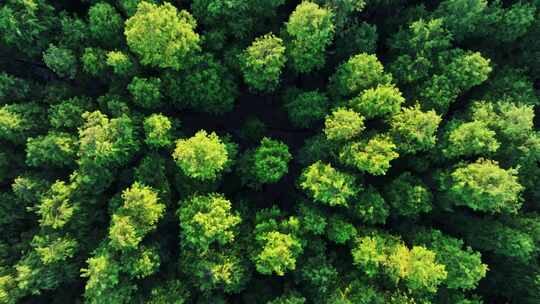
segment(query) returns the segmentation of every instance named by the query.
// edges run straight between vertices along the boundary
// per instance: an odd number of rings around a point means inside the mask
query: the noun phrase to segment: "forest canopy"
[[[540,304],[540,0],[499,0],[0,0],[0,303],[193,304],[259,303],[264,304]]]

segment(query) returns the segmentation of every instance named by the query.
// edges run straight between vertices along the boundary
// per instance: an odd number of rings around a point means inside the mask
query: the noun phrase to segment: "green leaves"
[[[180,221],[181,233],[183,242],[183,246],[202,252],[206,252],[213,243],[224,245],[233,241],[235,237],[234,228],[241,222],[241,218],[231,210],[231,203],[223,195],[214,193],[206,195],[195,195],[182,202],[177,214]]]
[[[140,78],[135,76],[127,87],[130,93],[132,94],[135,104],[144,108],[148,108],[150,109],[159,107],[161,104],[161,80],[158,78]]]
[[[171,134],[172,124],[169,118],[161,114],[153,114],[145,118],[143,125],[146,136],[145,143],[151,147],[154,148],[168,147],[172,143]]]
[[[109,4],[104,2],[101,2],[91,6],[88,12],[89,26],[89,32],[93,38],[107,46],[114,46],[120,42],[123,28],[123,20],[114,7]]]
[[[397,238],[391,236],[374,233],[370,236],[364,236],[357,239],[355,247],[352,248],[352,253],[354,264],[361,268],[368,276],[372,277],[381,274],[386,274],[395,284],[403,279],[405,285],[414,292],[421,292],[435,293],[438,286],[447,278],[447,272],[444,265],[435,262],[436,254],[422,246],[413,246],[411,250],[406,246]]]
[[[336,108],[331,114],[326,117],[325,121],[325,125],[324,132],[328,140],[332,140],[341,141],[349,140],[353,138],[358,136],[365,128],[364,123],[364,117],[353,111],[343,108]]]
[[[59,76],[74,79],[77,69],[77,62],[75,56],[71,50],[63,48],[56,47],[55,45],[51,44],[47,50],[43,54],[43,60],[45,64]]]
[[[228,152],[226,146],[214,132],[209,134],[205,131],[201,130],[192,137],[188,139],[181,139],[176,141],[176,147],[172,155],[176,163],[183,172],[189,177],[200,180],[215,180],[220,172],[224,169],[228,159]]]
[[[455,198],[455,204],[468,206],[473,209],[489,213],[516,213],[520,208],[522,203],[520,195],[523,188],[517,181],[517,176],[518,171],[515,169],[506,169],[500,168],[497,162],[491,160],[479,159],[477,162],[466,165],[460,166],[451,173],[452,183],[448,191],[451,196]]]
[[[294,270],[296,267],[296,258],[301,253],[302,249],[300,242],[292,236],[288,234],[284,234],[276,231],[272,231],[257,237],[257,241],[263,243],[262,251],[256,256],[255,261],[256,268],[258,272],[269,275],[273,273],[279,276],[283,276],[287,270]]]
[[[288,171],[288,162],[292,159],[292,155],[289,152],[287,145],[279,141],[273,140],[265,137],[261,141],[260,146],[256,148],[253,154],[253,173],[257,181],[261,183],[274,183],[280,180]]]
[[[301,128],[307,128],[323,120],[327,112],[329,105],[329,101],[326,95],[317,91],[301,92],[285,105],[289,119],[294,126]]]
[[[121,165],[126,163],[138,148],[138,143],[136,139],[131,119],[126,116],[110,119],[99,111],[93,112],[85,112],[82,116],[85,121],[84,126],[79,129],[79,147],[78,156],[80,157],[79,162],[83,166],[87,164],[95,166]]]
[[[279,82],[281,73],[286,61],[285,50],[282,39],[278,38],[271,33],[260,37],[256,38],[254,42],[239,56],[240,64],[246,83],[252,88],[259,91],[274,91]]]
[[[444,264],[448,274],[446,284],[451,289],[474,289],[482,278],[486,276],[488,266],[482,262],[480,253],[473,251],[470,247],[462,248],[464,243],[460,240],[443,234],[437,230],[431,230],[429,231],[422,231],[415,236],[416,241],[424,244],[437,253],[436,259],[438,263]]]
[[[348,165],[353,166],[359,170],[375,175],[385,175],[390,166],[390,162],[398,157],[400,155],[395,151],[397,147],[392,141],[390,137],[386,135],[377,135],[368,140],[364,140],[345,145],[341,150],[339,156],[340,161]]]
[[[422,213],[427,213],[431,211],[432,207],[432,196],[431,191],[419,178],[414,176],[409,172],[405,172],[388,184],[384,192],[386,200],[396,211],[397,214],[407,217],[415,217]]]
[[[44,197],[36,211],[37,214],[40,215],[40,225],[44,227],[49,227],[53,229],[57,229],[61,228],[69,222],[75,212],[79,207],[71,201],[71,197],[73,189],[68,185],[61,181],[57,181],[52,185],[50,189]]]
[[[319,7],[316,3],[305,1],[298,5],[290,16],[286,26],[287,33],[291,38],[289,52],[292,63],[294,69],[300,73],[307,73],[320,68],[324,65],[326,48],[330,45],[333,39],[335,30],[333,19],[334,16],[331,10]]]
[[[177,11],[176,7],[168,3],[159,6],[148,2],[143,1],[138,4],[136,14],[128,19],[125,24],[125,34],[127,43],[131,50],[138,55],[142,64],[162,68],[172,68],[176,70],[180,70],[186,66],[185,62],[193,53],[200,50],[200,37],[194,30],[196,23],[195,19],[186,11]]]
[[[435,146],[436,142],[436,133],[442,119],[434,110],[423,112],[417,104],[415,106],[401,109],[403,110],[391,118],[391,130],[390,132],[397,146],[398,152],[406,154],[413,154],[418,152],[427,151]]]
[[[347,206],[349,200],[355,195],[358,190],[355,184],[355,178],[351,175],[339,171],[333,168],[330,164],[326,164],[318,161],[305,169],[300,178],[299,184],[302,189],[317,202],[331,206]]]
[[[351,107],[357,112],[361,114],[368,119],[379,117],[389,117],[395,115],[400,111],[401,105],[405,100],[402,96],[400,91],[395,87],[391,85],[382,85],[372,88],[366,90],[359,96],[351,100],[350,103]]]
[[[122,194],[123,203],[113,215],[109,232],[109,237],[112,247],[121,250],[126,250],[135,249],[142,240],[146,234],[155,229],[157,223],[164,213],[166,206],[159,202],[157,194],[152,188],[142,185],[138,183],[134,183],[131,188],[126,189]]]
[[[345,98],[357,96],[365,90],[370,88],[377,87],[377,85],[385,85],[390,84],[392,77],[391,75],[384,72],[384,68],[375,55],[369,55],[365,53],[361,53],[350,58],[344,63],[338,67],[335,73],[330,79],[332,92],[336,98]]]

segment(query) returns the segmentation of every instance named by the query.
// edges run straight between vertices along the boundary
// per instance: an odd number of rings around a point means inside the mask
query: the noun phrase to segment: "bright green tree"
[[[135,182],[131,187],[123,191],[122,196],[123,203],[113,214],[109,231],[109,237],[111,246],[120,250],[126,250],[135,249],[146,235],[155,229],[159,220],[163,216],[166,206],[159,201],[157,193],[151,188]]]
[[[398,157],[400,155],[395,151],[397,147],[393,142],[391,138],[387,135],[377,135],[369,139],[351,143],[343,146],[339,154],[340,161],[346,164],[373,175],[385,175],[389,168],[391,167],[390,162]]]
[[[401,109],[401,105],[405,100],[402,96],[401,92],[395,87],[391,85],[380,85],[375,88],[371,88],[366,90],[360,95],[350,101],[350,107],[368,119],[380,117],[390,117],[398,113]]]
[[[209,251],[209,246],[215,243],[223,245],[234,241],[235,237],[235,228],[241,221],[240,216],[234,212],[230,201],[220,194],[212,193],[207,195],[195,195],[183,201],[180,206],[177,212],[180,223],[182,242],[182,246],[203,252]]]
[[[358,136],[365,128],[364,121],[364,117],[357,113],[351,110],[344,108],[336,108],[330,115],[326,116],[324,127],[324,133],[328,140],[341,141],[346,141]]]
[[[384,67],[380,62],[375,55],[370,55],[365,53],[361,53],[350,58],[338,67],[335,73],[330,79],[331,91],[335,98],[348,98],[356,96],[363,92],[364,90],[377,87],[379,85],[386,85],[391,84],[392,76],[384,71]]]
[[[155,67],[166,68],[172,68],[176,70],[182,69],[186,66],[186,62],[193,53],[200,50],[200,37],[194,30],[196,26],[196,22],[189,12],[183,10],[178,12],[175,6],[168,3],[159,5],[143,1],[138,4],[136,13],[126,21],[124,35],[125,33],[127,43],[131,50],[138,55],[142,64]]]
[[[521,208],[522,200],[520,195],[523,189],[517,179],[518,170],[514,169],[502,169],[496,161],[480,159],[476,162],[460,166],[451,172],[451,183],[446,190],[456,205],[465,205],[472,209],[490,213],[515,213]]]
[[[316,3],[305,1],[298,5],[290,16],[286,26],[287,33],[291,38],[290,48],[289,52],[292,63],[295,70],[301,73],[307,73],[320,68],[325,64],[325,53],[327,48],[331,43],[333,39],[335,31],[333,20],[333,14],[331,10],[319,7]]]
[[[153,114],[145,118],[143,125],[146,137],[144,142],[152,148],[168,147],[172,142],[171,134],[172,128],[172,124],[169,118],[161,114]]]
[[[239,58],[245,82],[252,88],[256,90],[266,92],[275,90],[279,82],[281,73],[286,63],[285,48],[281,39],[271,33],[257,38],[253,42],[242,54]]]
[[[176,147],[172,155],[176,163],[183,172],[183,173],[192,178],[200,180],[212,180],[216,179],[225,166],[229,158],[227,147],[223,141],[213,132],[209,134],[204,130],[197,132],[194,136],[188,139],[180,139],[176,141]]]
[[[317,202],[331,206],[346,206],[352,197],[357,193],[358,189],[356,185],[354,176],[338,171],[329,164],[318,161],[305,169],[300,178],[300,187]]]

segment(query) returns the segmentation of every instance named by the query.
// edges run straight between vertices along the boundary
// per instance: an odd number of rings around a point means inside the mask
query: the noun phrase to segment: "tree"
[[[143,125],[145,133],[146,134],[145,143],[151,147],[154,148],[168,147],[172,142],[171,135],[172,127],[172,123],[168,117],[161,114],[153,114],[145,118]]]
[[[330,79],[331,92],[336,99],[350,98],[356,96],[364,91],[364,90],[375,87],[378,85],[389,85],[392,79],[390,74],[384,72],[384,68],[375,55],[369,55],[365,53],[361,53],[353,56],[344,63],[340,65]]]
[[[279,82],[280,78],[281,72],[286,63],[285,48],[281,39],[271,33],[257,38],[253,42],[242,54],[239,58],[245,82],[252,88],[256,90],[266,92],[275,90]]]
[[[58,229],[63,227],[72,217],[79,207],[70,200],[73,188],[60,181],[56,181],[42,199],[40,204],[36,212],[40,217],[40,225],[44,227],[49,227],[53,229]]]
[[[209,250],[209,246],[214,243],[224,245],[235,240],[235,228],[241,221],[240,216],[232,211],[231,203],[221,194],[212,193],[207,195],[195,195],[182,202],[181,207],[177,210],[177,215],[180,221],[181,235],[184,246],[203,253]]]
[[[122,51],[111,51],[106,54],[106,64],[112,68],[114,73],[120,76],[128,76],[132,74],[134,70],[134,64],[131,58]]]
[[[0,72],[0,104],[5,104],[10,102],[21,101],[25,98],[29,96],[30,92],[30,83],[24,79],[13,76],[4,72]]]
[[[48,110],[48,119],[50,123],[55,129],[64,130],[75,130],[80,127],[82,127],[85,121],[82,116],[85,112],[89,112],[95,109],[92,101],[90,98],[83,96],[75,97],[64,100],[56,104],[50,106]]]
[[[79,147],[78,154],[79,158],[78,163],[82,166],[88,165],[104,167],[113,165],[119,166],[128,162],[133,154],[139,148],[135,133],[131,119],[126,116],[110,119],[99,111],[87,112],[83,113],[82,117],[85,121],[84,125],[79,130]]]
[[[288,148],[284,143],[265,137],[260,141],[260,145],[255,150],[246,151],[243,157],[240,161],[242,163],[239,170],[242,175],[241,178],[245,183],[257,187],[262,184],[275,183],[279,181],[288,171],[288,164],[292,158]]]
[[[442,117],[432,110],[423,112],[417,103],[415,106],[401,109],[402,111],[393,116],[390,121],[391,127],[390,133],[397,146],[399,153],[408,154],[413,154],[418,152],[427,151],[435,146],[436,142],[436,134]]]
[[[475,121],[471,122],[466,122],[461,124],[457,123],[453,124],[448,132],[448,140],[447,147],[443,149],[443,154],[448,158],[464,156],[466,157],[475,156],[486,156],[491,155],[499,149],[500,145],[495,137],[496,133],[488,128],[486,124],[481,121]]]
[[[248,262],[239,250],[224,248],[208,250],[204,253],[197,252],[191,253],[184,252],[181,256],[181,266],[201,292],[208,293],[218,290],[222,290],[228,294],[238,293],[242,291],[250,277],[250,272],[248,268]]]
[[[406,100],[402,96],[400,91],[395,87],[391,85],[380,85],[375,88],[366,89],[360,96],[353,98],[350,102],[350,106],[357,112],[368,119],[379,117],[389,117],[393,116],[399,112],[401,108],[401,104]]]
[[[266,303],[268,304],[304,304],[306,301],[306,299],[297,293],[291,292],[291,293],[284,295],[281,296],[269,302]]]
[[[188,139],[180,139],[176,141],[176,147],[173,153],[173,157],[176,163],[183,172],[183,173],[192,178],[200,180],[213,180],[217,178],[219,173],[224,169],[228,159],[228,153],[226,145],[222,141],[214,132],[208,134],[204,129],[197,132],[194,136]]]
[[[358,190],[356,185],[354,176],[341,172],[333,168],[330,164],[326,164],[319,161],[311,165],[304,170],[300,178],[300,187],[317,202],[331,206],[346,206],[351,198],[355,195]]]
[[[320,68],[325,64],[325,53],[327,48],[331,43],[334,37],[335,29],[333,21],[334,16],[331,10],[319,7],[316,3],[305,1],[298,5],[290,16],[286,26],[287,33],[291,38],[289,53],[294,69],[300,73],[307,73]]]
[[[328,239],[338,244],[344,244],[351,240],[355,238],[357,234],[357,231],[353,224],[345,219],[338,216],[333,216],[329,218],[328,225],[326,232],[326,235]]]
[[[196,21],[188,12],[183,10],[179,12],[174,6],[169,3],[158,5],[143,1],[138,4],[136,13],[126,21],[124,35],[125,33],[127,43],[131,50],[138,55],[142,64],[154,67],[167,68],[172,68],[176,70],[180,70],[186,66],[185,61],[194,53],[200,50],[200,37],[194,30],[196,26]]]
[[[474,251],[469,247],[464,248],[464,241],[445,235],[438,230],[433,229],[431,230],[423,230],[415,235],[415,243],[419,243],[428,246],[428,248],[436,252],[436,259],[437,263],[443,264],[448,274],[445,284],[451,289],[474,289],[482,278],[486,276],[488,266],[482,262],[480,253]]]
[[[364,117],[357,113],[351,110],[344,108],[336,108],[330,115],[326,116],[324,132],[328,140],[342,141],[346,141],[358,136],[365,128],[364,123]]]
[[[63,48],[58,47],[52,44],[50,44],[47,50],[43,54],[43,60],[46,65],[59,76],[74,79],[77,69],[77,61],[75,56],[71,50]]]
[[[83,71],[95,77],[105,72],[107,65],[106,61],[107,59],[107,54],[105,50],[98,48],[85,48],[83,54],[81,58],[82,66]]]
[[[371,277],[380,273],[387,275],[390,279],[396,283],[403,279],[406,286],[412,291],[434,293],[437,291],[437,287],[447,278],[447,272],[443,264],[438,264],[435,260],[436,254],[422,246],[413,246],[411,250],[406,246],[397,238],[386,235],[373,234],[370,236],[366,236],[358,238],[355,246],[352,250],[354,264],[362,268],[365,273]]]
[[[484,0],[465,1],[461,0],[453,0],[449,1],[443,1],[437,8],[435,15],[443,19],[445,25],[449,30],[456,41],[462,41],[467,38],[480,34],[479,27],[485,26],[486,21],[489,19],[487,11],[488,1]]]
[[[90,7],[88,14],[88,20],[89,26],[88,28],[92,38],[106,46],[115,46],[120,44],[123,26],[123,21],[120,15],[113,6],[104,2],[99,2]]]
[[[295,127],[302,128],[308,128],[323,120],[328,111],[329,101],[326,95],[317,91],[309,91],[300,93],[290,100],[285,106],[290,121]]]
[[[141,107],[150,109],[157,108],[161,105],[161,100],[162,96],[161,91],[161,80],[158,78],[140,78],[135,76],[127,87],[129,92],[132,94],[134,103]]]
[[[193,65],[183,72],[165,74],[167,78],[164,78],[165,86],[174,105],[180,109],[189,107],[197,111],[214,114],[223,114],[232,110],[238,94],[237,84],[232,77],[230,71],[220,62],[213,56],[209,54],[205,54],[193,60]]]
[[[390,137],[386,135],[377,135],[367,140],[364,140],[344,145],[339,154],[339,158],[341,162],[373,175],[385,175],[390,166],[390,162],[398,157],[400,155],[395,151],[397,147],[392,141]]]
[[[430,190],[419,178],[414,176],[409,172],[405,172],[391,182],[385,189],[384,195],[387,202],[395,209],[397,214],[407,217],[415,217],[421,214],[430,212],[432,208],[432,195]]]
[[[482,83],[487,80],[488,77],[492,70],[489,59],[484,58],[479,52],[460,52],[461,54],[456,55],[450,63],[443,68],[443,73],[447,76],[454,86],[455,86],[461,91],[466,91],[473,87]]]
[[[68,133],[56,132],[52,132],[45,135],[27,139],[26,152],[26,163],[30,166],[36,167],[41,166],[61,167],[65,166],[69,167],[74,165],[77,151],[76,141],[76,137]]]
[[[496,161],[480,159],[475,162],[457,168],[450,174],[451,182],[449,186],[444,188],[453,199],[456,205],[465,205],[472,209],[490,213],[515,213],[520,209],[522,202],[520,194],[524,188],[518,183],[517,176],[518,171],[515,169],[504,169],[500,167]]]
[[[353,215],[361,219],[364,223],[373,225],[374,224],[384,224],[386,220],[390,213],[390,209],[383,196],[379,192],[379,191],[372,186],[368,186],[362,193],[360,193],[355,204],[352,211]]]
[[[135,249],[146,235],[155,229],[158,221],[163,216],[165,209],[165,205],[159,202],[157,193],[151,188],[135,182],[131,187],[123,191],[122,196],[123,203],[113,214],[109,231],[109,237],[111,246],[116,249],[125,250]]]
[[[43,128],[47,127],[46,117],[43,112],[43,111],[39,105],[35,103],[16,103],[14,104],[6,104],[0,108],[0,139],[18,144],[25,143],[27,138],[39,134]]]
[[[117,304],[129,302],[136,288],[136,287],[133,283],[122,280],[120,276],[121,267],[114,259],[111,253],[105,250],[101,249],[98,253],[88,260],[88,268],[82,269],[82,277],[89,277],[86,283],[84,297],[90,303],[100,303],[104,301]]]
[[[272,231],[256,238],[257,240],[264,243],[262,250],[255,258],[255,264],[258,272],[269,275],[273,273],[279,276],[283,276],[287,270],[294,270],[296,267],[296,258],[301,253],[302,249],[300,242],[290,235],[275,231]]]
[[[37,55],[43,51],[46,47],[50,38],[50,31],[52,31],[55,23],[54,16],[54,7],[42,0],[27,1],[15,0],[8,0],[0,9],[0,36],[3,42],[8,46],[14,47],[22,53],[31,57]]]

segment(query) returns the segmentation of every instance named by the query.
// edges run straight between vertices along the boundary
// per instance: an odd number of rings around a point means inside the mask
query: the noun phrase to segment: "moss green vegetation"
[[[78,0],[2,0],[0,8],[0,304],[34,303],[145,304],[539,304],[540,298],[540,2],[536,0]]]

